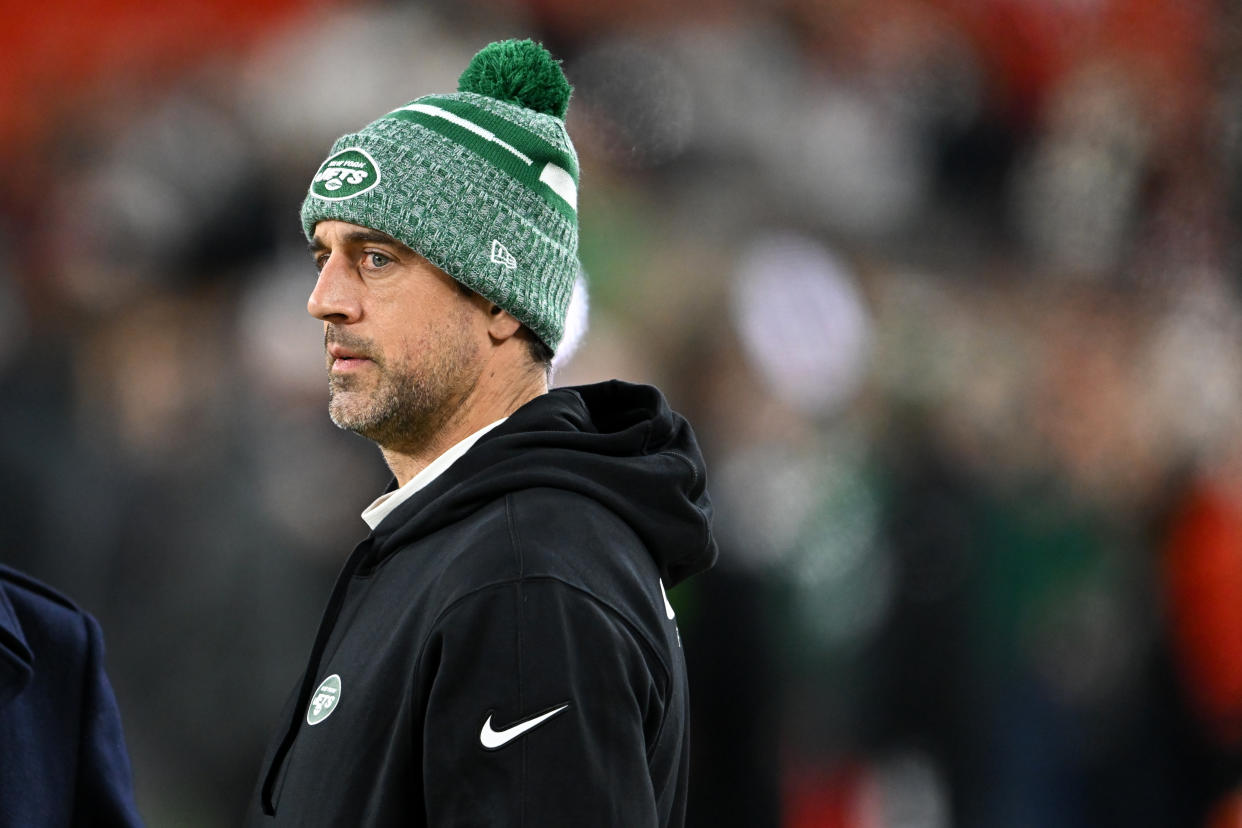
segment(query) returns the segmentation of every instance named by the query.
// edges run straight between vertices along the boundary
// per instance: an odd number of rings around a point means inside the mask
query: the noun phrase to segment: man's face
[[[332,220],[318,223],[310,250],[320,275],[308,302],[308,312],[325,323],[325,357],[329,374],[330,414],[333,422],[392,450],[415,450],[424,446],[446,425],[476,385],[480,373],[482,344],[486,341],[486,315],[475,298],[463,292],[454,280],[399,242],[385,234],[358,225]]]

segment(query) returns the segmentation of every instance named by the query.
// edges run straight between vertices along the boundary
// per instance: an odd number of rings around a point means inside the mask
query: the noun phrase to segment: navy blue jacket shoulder
[[[0,828],[31,828],[141,826],[133,800],[131,772],[115,698],[104,671],[102,634],[95,620],[53,589],[0,564]]]

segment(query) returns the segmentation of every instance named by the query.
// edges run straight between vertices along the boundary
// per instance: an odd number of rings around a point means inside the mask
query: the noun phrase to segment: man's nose
[[[308,299],[307,310],[310,315],[325,322],[348,323],[356,321],[361,315],[361,308],[358,290],[359,280],[355,274],[351,272],[343,255],[333,253],[328,258],[320,272],[315,286]]]

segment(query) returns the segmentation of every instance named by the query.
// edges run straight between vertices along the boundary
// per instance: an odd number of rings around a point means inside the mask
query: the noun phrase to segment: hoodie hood
[[[436,480],[393,511],[374,531],[370,559],[362,564],[362,570],[372,568],[406,544],[469,515],[485,504],[514,491],[540,487],[565,489],[596,500],[623,519],[644,542],[669,587],[713,565],[718,552],[711,530],[712,507],[706,489],[706,468],[692,430],[684,418],[670,409],[662,394],[653,387],[614,381],[599,384],[555,389],[530,401],[479,441]]]

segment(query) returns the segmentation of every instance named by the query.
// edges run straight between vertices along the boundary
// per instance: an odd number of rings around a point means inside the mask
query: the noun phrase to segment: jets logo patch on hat
[[[312,196],[331,201],[350,199],[374,188],[380,182],[380,172],[378,164],[364,149],[354,147],[342,150],[332,155],[323,163],[314,177],[310,190]]]

